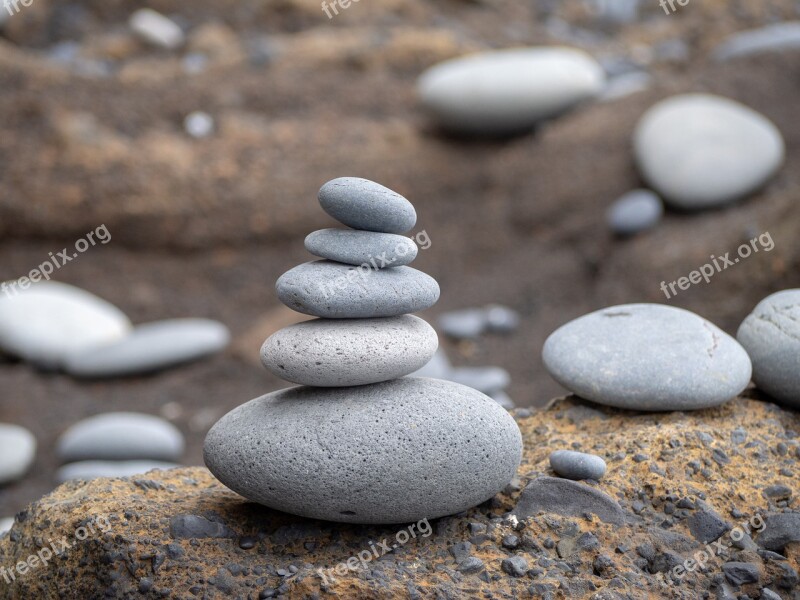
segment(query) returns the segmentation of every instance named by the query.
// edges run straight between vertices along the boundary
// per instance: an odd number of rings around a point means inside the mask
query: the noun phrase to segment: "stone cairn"
[[[374,182],[357,178],[338,178],[327,183],[320,189],[319,200],[325,212],[352,229],[324,229],[311,233],[304,242],[308,251],[324,259],[299,265],[282,275],[276,283],[278,298],[292,309],[318,318],[281,329],[266,340],[260,352],[264,366],[275,375],[300,386],[267,394],[229,412],[210,430],[205,443],[205,462],[218,479],[247,498],[292,514],[336,521],[366,523],[401,523],[460,512],[492,497],[514,477],[521,458],[521,436],[514,420],[502,407],[480,392],[455,383],[434,379],[406,377],[426,364],[438,349],[438,337],[430,325],[409,313],[431,307],[439,298],[439,286],[433,278],[408,266],[418,250],[412,239],[401,235],[415,227],[416,211],[404,197]]]

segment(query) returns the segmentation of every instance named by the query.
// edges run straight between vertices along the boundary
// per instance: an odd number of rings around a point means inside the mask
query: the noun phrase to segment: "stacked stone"
[[[205,441],[205,464],[224,484],[249,499],[289,513],[328,520],[361,523],[401,523],[457,513],[489,499],[514,477],[521,458],[521,435],[512,417],[491,399],[474,389],[442,380],[406,377],[427,363],[438,349],[437,333],[424,321],[407,313],[431,307],[439,298],[439,286],[433,278],[406,265],[416,257],[416,244],[402,235],[416,224],[416,212],[406,198],[374,182],[356,178],[338,178],[322,186],[318,198],[325,212],[352,229],[324,229],[308,235],[304,246],[321,260],[302,264],[286,272],[275,284],[279,299],[292,309],[319,318],[287,327],[268,337],[261,350],[262,363],[273,373],[300,386],[265,395],[231,411],[212,428]]]

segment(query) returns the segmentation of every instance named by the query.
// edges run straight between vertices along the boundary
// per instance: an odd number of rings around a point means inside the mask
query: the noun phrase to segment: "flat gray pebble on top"
[[[394,234],[330,228],[314,231],[305,238],[305,249],[316,256],[345,264],[356,265],[368,264],[374,269],[402,266],[409,264],[417,257],[418,249],[413,240],[405,236]]]
[[[152,470],[166,470],[180,467],[180,465],[168,462],[148,460],[113,460],[109,461],[95,460],[89,460],[70,463],[60,467],[56,473],[56,480],[60,483],[73,480],[90,480],[102,477],[114,478],[129,477],[146,473]]]
[[[20,479],[30,468],[35,458],[37,445],[36,439],[30,431],[18,425],[0,423],[0,486]]]
[[[759,388],[780,402],[796,408],[800,408],[800,289],[792,289],[775,293],[762,300],[746,318],[739,327],[737,338],[748,353],[753,363],[753,380]]]
[[[660,221],[664,211],[662,200],[654,192],[644,189],[637,189],[626,193],[613,203],[607,212],[607,222],[611,230],[618,235],[632,235],[653,227]]]
[[[214,320],[185,318],[159,321],[136,326],[128,336],[112,344],[75,353],[68,358],[64,366],[66,371],[75,377],[96,378],[125,376],[156,371],[211,355],[224,349],[230,341],[230,332],[226,326]]]
[[[592,479],[597,480],[601,479],[605,473],[607,467],[605,462],[601,457],[594,455],[575,451],[565,450],[559,450],[552,453],[549,458],[550,464],[554,472],[563,477],[574,480]]]
[[[184,437],[175,426],[161,418],[147,414],[127,412],[111,412],[90,417],[71,426],[61,435],[57,443],[56,451],[59,458],[64,462],[91,460],[131,460],[142,459],[168,461],[178,460],[184,450]]]
[[[319,192],[319,201],[325,212],[345,225],[356,229],[376,232],[400,234],[409,231],[416,223],[416,212],[412,204],[401,195],[377,183],[367,179],[352,177],[341,177],[330,181],[323,185]]]
[[[453,514],[482,503],[504,488],[515,475],[521,459],[522,444],[520,430],[509,413],[480,392],[446,381],[406,377],[397,380],[351,388],[324,388],[296,387],[268,394],[234,409],[213,426],[205,440],[205,462],[214,475],[233,490],[247,498],[278,510],[306,517],[353,523],[405,523]]]
[[[687,410],[716,406],[738,395],[750,383],[751,367],[749,356],[737,341],[708,321],[686,310],[658,304],[629,304],[602,309],[569,322],[549,336],[543,348],[543,359],[548,372],[562,385],[579,396],[606,405],[627,409],[649,411]]]
[[[322,260],[299,265],[283,274],[276,283],[277,296],[284,304],[295,311],[325,318],[367,318],[395,316],[419,311],[430,307],[438,301],[440,292],[438,284],[432,277],[411,267],[403,266],[390,269],[373,270]]]
[[[318,319],[299,323],[279,330],[265,341],[261,350],[262,363],[271,372],[284,380],[305,385],[327,387],[356,386],[399,378],[422,368],[433,356],[438,346],[438,335],[428,323],[412,314],[394,317],[367,319]]]

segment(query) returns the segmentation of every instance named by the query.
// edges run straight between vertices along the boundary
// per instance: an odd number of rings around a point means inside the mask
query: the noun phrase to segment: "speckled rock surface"
[[[76,543],[69,553],[6,585],[0,585],[0,598],[79,597],[135,598],[204,597],[209,599],[275,597],[298,599],[335,597],[363,600],[382,598],[544,597],[594,599],[678,599],[715,598],[726,588],[721,565],[731,561],[754,564],[762,573],[759,583],[745,584],[739,592],[755,599],[764,587],[786,600],[797,599],[800,545],[790,541],[800,513],[796,493],[788,501],[767,499],[763,491],[781,485],[796,488],[800,415],[759,400],[740,398],[720,407],[700,411],[635,415],[578,401],[573,397],[553,403],[546,411],[515,413],[526,444],[518,479],[491,500],[460,515],[429,521],[433,532],[392,548],[405,526],[359,526],[321,522],[288,515],[249,502],[222,486],[205,469],[195,468],[115,480],[65,484],[24,511],[8,536],[0,539],[0,565],[9,566],[39,550],[37,539],[69,537],[91,516],[108,515],[110,531]],[[516,524],[502,517],[514,508],[525,483],[541,475],[551,475],[547,461],[553,446],[568,441],[609,461],[608,473],[596,488],[617,500],[626,515],[626,525],[612,526],[592,517],[565,517],[546,512]],[[657,573],[675,561],[683,561],[706,547],[694,538],[686,521],[703,510],[703,502],[732,526],[763,520],[771,526],[731,545],[729,535],[720,538],[724,553],[710,557],[703,570],[695,569],[671,586]],[[339,576],[325,571],[369,548],[372,541],[380,557]],[[520,578],[515,574],[523,559],[529,571]],[[781,556],[760,552],[762,542]],[[388,543],[385,554],[378,542]]]
[[[355,386],[395,379],[411,373],[421,368],[432,358],[438,347],[438,338],[434,329],[423,320],[412,315],[372,319],[318,319],[300,323],[281,329],[266,340],[261,349],[262,362],[267,369],[284,380],[304,385],[327,387]]]
[[[206,437],[204,452],[206,465],[227,486],[254,501],[295,514],[334,521],[358,523],[401,523],[452,514],[468,509],[493,496],[513,478],[520,459],[521,443],[519,430],[505,409],[479,392],[451,382],[420,378],[404,378],[368,386],[324,389],[303,386],[271,393],[234,409],[216,423]]]
[[[322,186],[318,195],[321,206],[328,214],[342,223],[355,229],[377,232],[400,234],[410,230],[416,223],[416,212],[413,206],[407,199],[390,189],[373,181],[355,177],[341,177],[331,180]]]
[[[298,312],[325,318],[367,318],[395,316],[419,311],[431,307],[439,298],[440,290],[437,282],[427,274],[407,266],[377,270],[323,260],[301,264],[284,273],[276,282],[277,297],[287,306]]]
[[[399,235],[356,230],[337,229],[331,228],[314,231],[305,238],[304,247],[311,253],[322,258],[353,265],[369,264],[373,268],[377,269],[407,265],[417,257],[418,249],[414,241],[407,237]]]

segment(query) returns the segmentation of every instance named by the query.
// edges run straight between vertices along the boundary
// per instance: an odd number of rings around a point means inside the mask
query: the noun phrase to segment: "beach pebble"
[[[62,483],[73,480],[90,480],[102,477],[114,478],[127,477],[144,474],[152,470],[166,470],[180,467],[180,465],[168,462],[148,460],[124,460],[118,461],[86,460],[67,464],[59,468],[56,473],[57,482]]]
[[[513,134],[529,130],[541,121],[555,116],[600,93],[603,89],[605,76],[602,68],[593,58],[581,50],[565,47],[536,47],[492,51],[451,59],[433,66],[423,73],[418,82],[418,94],[425,109],[440,126],[455,133],[492,136]]]
[[[61,367],[66,359],[75,353],[114,342],[126,336],[131,328],[131,323],[121,311],[109,303],[86,291],[69,285],[50,281],[37,283],[21,291],[19,286],[3,288],[7,292],[0,295],[0,348],[11,354],[22,358],[44,368],[53,369]],[[18,282],[7,282],[1,285],[10,285]]]
[[[562,477],[573,480],[578,480],[589,479],[598,480],[602,478],[606,471],[607,466],[604,460],[600,456],[567,450],[559,450],[550,454],[549,460],[552,468],[555,473]]]
[[[775,293],[762,300],[741,324],[736,337],[750,356],[753,366],[753,380],[759,388],[780,402],[795,408],[800,408],[800,289],[792,289]]]
[[[0,518],[0,537],[1,537],[10,531],[15,521],[14,517],[9,517],[7,518]]]
[[[423,320],[411,314],[394,317],[369,319],[319,319],[303,322],[281,329],[266,340],[261,349],[261,361],[269,371],[287,381],[310,386],[329,387],[356,386],[395,379],[411,373],[423,367],[433,356],[438,346],[438,337],[433,328]]]
[[[653,192],[643,189],[638,189],[626,193],[613,203],[607,212],[607,222],[611,230],[618,235],[631,235],[653,228],[660,220],[664,212],[662,200]]]
[[[366,264],[375,269],[402,266],[411,263],[417,256],[418,248],[412,239],[400,235],[357,230],[333,229],[324,229],[310,233],[305,240],[305,249],[316,256],[338,262],[356,266]]]
[[[515,403],[507,393],[501,390],[497,390],[487,395],[501,406],[507,410],[510,410],[516,407]]]
[[[328,214],[343,224],[356,229],[376,232],[402,234],[413,228],[416,222],[416,211],[410,202],[399,194],[375,182],[365,179],[353,177],[341,177],[328,182],[321,187],[318,197],[321,206]]]
[[[60,437],[57,443],[56,452],[62,462],[106,460],[117,461],[146,459],[160,461],[174,461],[179,459],[184,450],[184,437],[177,428],[163,419],[147,414],[127,412],[114,412],[94,416],[81,421],[68,428]]]
[[[213,320],[187,318],[153,322],[135,327],[129,336],[112,344],[75,353],[66,361],[64,368],[70,375],[86,378],[97,378],[127,376],[156,371],[212,355],[224,349],[230,341],[230,333],[227,327]]]
[[[601,490],[571,480],[544,476],[540,476],[529,483],[520,495],[513,513],[520,521],[536,515],[541,511],[571,517],[581,517],[586,513],[595,514],[603,522],[619,525],[625,522],[625,514],[617,501]]]
[[[487,328],[487,315],[485,310],[481,308],[474,308],[447,312],[440,315],[437,322],[440,330],[447,336],[457,339],[474,339],[481,335]]]
[[[199,139],[207,137],[214,131],[214,120],[212,116],[205,112],[199,111],[195,111],[187,115],[184,121],[184,127],[186,132],[192,137]]]
[[[722,61],[773,52],[778,52],[786,50],[800,50],[800,21],[793,21],[770,25],[762,28],[739,32],[727,39],[713,50],[712,54],[715,59]]]
[[[284,273],[276,283],[277,297],[288,307],[298,312],[325,318],[367,318],[395,316],[419,311],[431,307],[438,300],[440,292],[437,282],[427,274],[407,266],[375,270],[322,260],[302,264]]]
[[[629,304],[602,309],[569,322],[551,334],[544,344],[543,359],[548,372],[562,385],[577,395],[604,405],[633,410],[652,411],[690,410],[719,405],[736,396],[749,384],[751,373],[751,364],[746,352],[737,341],[708,321],[686,310],[658,304]]]
[[[213,426],[205,440],[205,464],[220,481],[246,498],[278,510],[302,516],[339,522],[397,524],[454,514],[480,504],[504,488],[515,475],[521,459],[521,434],[510,413],[479,392],[442,380],[406,378],[355,388],[322,388],[296,387],[268,394],[234,409]]]
[[[490,395],[504,389],[509,385],[511,381],[509,373],[505,369],[498,367],[489,366],[487,367],[459,367],[451,369],[447,376],[448,380],[473,388],[485,394]]]
[[[0,485],[16,481],[26,474],[35,459],[37,443],[33,434],[25,428],[11,424],[0,424]]]
[[[417,377],[423,377],[439,379],[447,379],[447,376],[452,368],[452,366],[446,354],[442,348],[438,348],[431,359],[419,369],[410,375]]]
[[[670,205],[685,210],[696,210],[721,206],[746,197],[760,188],[777,172],[784,160],[784,142],[777,127],[764,116],[745,106],[727,98],[702,94],[689,94],[668,98],[648,110],[637,125],[634,135],[634,148],[636,161],[643,177]]]
[[[134,34],[145,42],[158,47],[171,50],[181,47],[185,41],[185,36],[181,28],[173,21],[167,17],[151,9],[144,8],[134,11],[129,20],[129,25]]]

